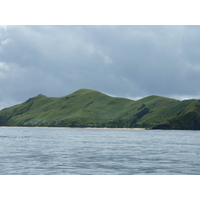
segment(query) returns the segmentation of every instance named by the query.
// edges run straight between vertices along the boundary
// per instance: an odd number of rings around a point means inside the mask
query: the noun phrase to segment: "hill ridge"
[[[160,129],[183,129],[200,130],[200,100],[185,100],[181,101],[165,97],[154,95],[148,96],[138,100],[133,100],[120,97],[113,97],[95,90],[82,88],[68,95],[61,97],[50,97],[40,94],[20,104],[4,109],[0,111],[0,126],[39,126],[62,127],[99,127],[122,128],[137,128]]]

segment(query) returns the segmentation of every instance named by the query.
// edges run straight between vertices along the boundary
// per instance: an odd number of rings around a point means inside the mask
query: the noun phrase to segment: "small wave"
[[[9,136],[0,136],[0,138],[9,138]]]

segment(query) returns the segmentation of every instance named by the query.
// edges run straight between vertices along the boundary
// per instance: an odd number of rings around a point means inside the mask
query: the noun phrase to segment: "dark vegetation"
[[[0,126],[38,126],[61,127],[99,127],[122,128],[138,128],[161,129],[175,129],[196,130],[200,130],[200,100],[188,100],[180,101],[173,99],[152,95],[136,101],[128,99],[122,98],[111,97],[97,91],[85,89],[82,89],[64,97],[55,98],[39,95],[30,99],[23,103],[0,111]]]

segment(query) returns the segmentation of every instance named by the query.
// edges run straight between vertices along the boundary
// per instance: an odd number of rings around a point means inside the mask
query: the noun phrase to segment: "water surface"
[[[28,174],[33,175],[91,175],[145,175],[149,174],[160,175],[200,175],[200,131],[144,130],[122,129],[90,129],[68,128],[29,128],[7,127],[0,127],[0,174],[3,175],[24,175]]]

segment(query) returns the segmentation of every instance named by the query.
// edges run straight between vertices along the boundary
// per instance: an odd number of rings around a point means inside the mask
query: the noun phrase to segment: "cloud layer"
[[[41,93],[48,96],[63,96],[82,88],[94,89],[115,96],[120,96],[134,99],[152,94],[182,99],[185,98],[200,98],[200,26],[6,26],[0,28],[0,109],[4,107],[25,101],[29,98]]]

